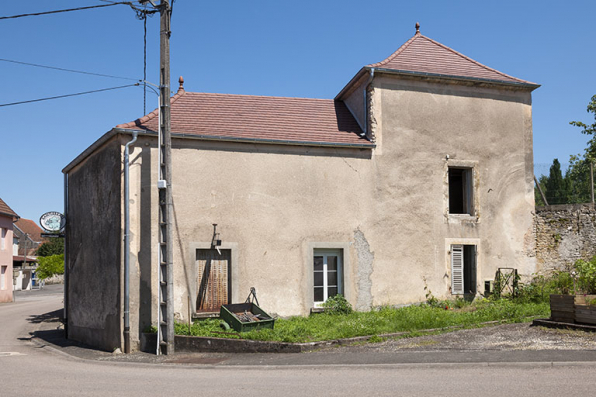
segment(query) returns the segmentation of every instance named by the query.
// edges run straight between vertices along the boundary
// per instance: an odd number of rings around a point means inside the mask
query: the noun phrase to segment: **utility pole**
[[[170,34],[171,8],[168,0],[162,0],[159,6],[160,16],[160,123],[159,146],[160,156],[158,190],[159,188],[159,242],[160,246],[159,271],[159,306],[157,354],[173,354],[175,349],[174,344],[173,271],[173,239],[172,222],[173,218],[171,140],[170,87],[170,51],[169,44]]]

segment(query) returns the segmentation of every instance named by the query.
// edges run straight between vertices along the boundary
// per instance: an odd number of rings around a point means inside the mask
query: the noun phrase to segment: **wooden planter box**
[[[556,295],[552,294],[550,297],[551,319],[558,322],[574,323],[575,319],[574,295]]]
[[[596,295],[580,295],[575,297],[575,322],[585,324],[596,325],[596,306],[587,304],[588,302],[593,301],[596,297]]]
[[[590,301],[596,298],[596,295],[580,295],[576,296],[572,295],[550,295],[551,318],[553,321],[569,323],[578,323],[596,325],[596,306],[586,304]]]

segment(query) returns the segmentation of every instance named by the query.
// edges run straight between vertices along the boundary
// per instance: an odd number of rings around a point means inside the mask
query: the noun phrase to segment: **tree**
[[[589,125],[579,121],[573,121],[569,124],[582,128],[581,133],[588,135],[592,137],[588,142],[588,146],[585,150],[585,158],[591,161],[596,160],[596,94],[591,99],[591,100],[587,107],[587,112],[594,114],[595,121],[593,124]]]
[[[36,274],[39,279],[43,280],[52,276],[64,274],[64,255],[62,254],[60,255],[55,255],[44,257],[39,257],[38,260],[39,265],[36,270]]]
[[[570,158],[571,165],[566,174],[568,189],[568,201],[571,203],[584,203],[590,201],[590,164],[596,160],[596,95],[593,95],[587,107],[587,112],[594,114],[595,122],[589,125],[579,121],[573,121],[569,124],[582,128],[581,133],[591,136],[587,144],[584,155],[572,155]]]
[[[46,242],[41,245],[36,251],[36,255],[40,257],[45,257],[64,254],[64,239],[56,237],[57,238],[51,238]]]
[[[568,203],[573,204],[590,202],[590,164],[588,160],[579,155],[572,155],[570,158],[570,166],[566,173],[565,180],[566,178],[568,189]]]
[[[567,184],[562,175],[560,163],[559,163],[558,159],[554,159],[552,164],[550,168],[549,175],[548,179],[546,183],[546,190],[549,194],[545,193],[545,194],[550,205],[561,204],[567,204]]]

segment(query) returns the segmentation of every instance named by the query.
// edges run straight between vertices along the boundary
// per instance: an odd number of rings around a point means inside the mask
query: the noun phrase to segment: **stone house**
[[[0,198],[0,303],[13,302],[13,234],[14,224],[20,217]]]
[[[381,305],[411,304],[425,300],[425,286],[438,298],[481,295],[499,267],[515,267],[522,276],[535,272],[533,225],[534,202],[531,93],[539,85],[504,74],[481,64],[419,33],[415,35],[385,60],[362,67],[334,99],[286,98],[186,92],[181,78],[178,92],[171,98],[174,229],[174,310],[177,317],[185,320],[189,313],[216,312],[223,302],[242,302],[254,286],[263,308],[280,315],[306,315],[331,296],[341,292],[358,311]],[[108,349],[122,346],[123,288],[123,152],[134,131],[139,134],[130,154],[131,255],[130,316],[132,342],[138,342],[141,330],[157,322],[158,151],[157,147],[158,110],[108,131],[63,170],[67,183],[67,312],[69,337]]]

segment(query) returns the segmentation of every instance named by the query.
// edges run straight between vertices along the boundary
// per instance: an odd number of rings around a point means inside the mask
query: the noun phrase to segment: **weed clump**
[[[344,296],[340,294],[334,296],[327,299],[322,305],[326,313],[333,314],[349,314],[353,312],[353,309],[350,303],[346,300]]]

